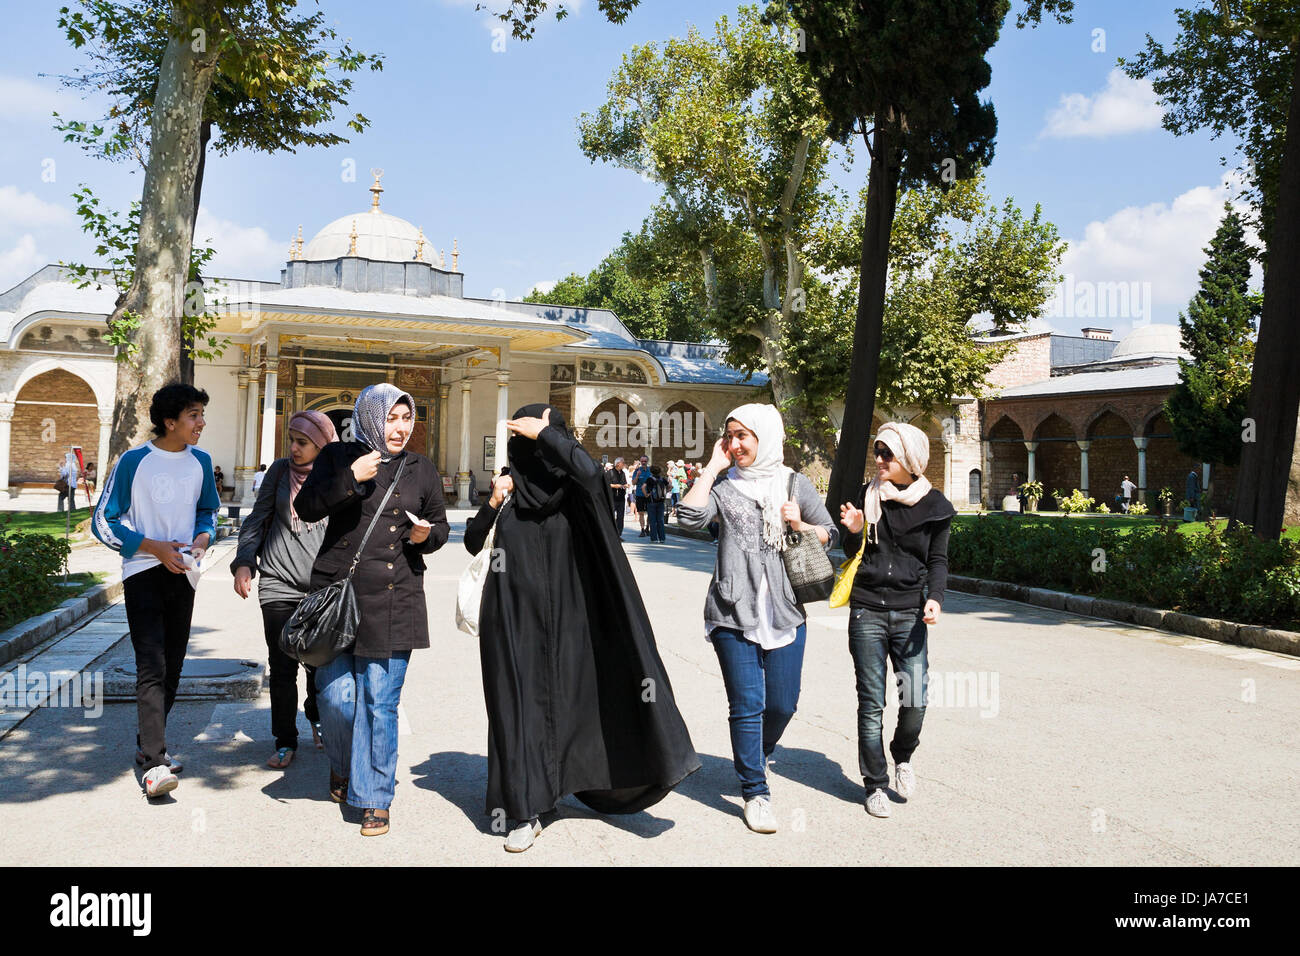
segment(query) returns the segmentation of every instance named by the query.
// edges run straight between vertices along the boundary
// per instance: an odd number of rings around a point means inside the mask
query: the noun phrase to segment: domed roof
[[[1183,347],[1181,341],[1181,332],[1178,326],[1169,324],[1148,324],[1135,328],[1118,343],[1111,355],[1110,360],[1131,359],[1142,357],[1182,357],[1190,360],[1191,356]]]
[[[375,209],[337,218],[319,231],[306,246],[301,258],[311,261],[332,260],[352,255],[373,260],[397,262],[415,260],[420,233],[416,226],[405,220]],[[435,259],[431,245],[426,239],[423,245],[423,260],[430,263]],[[354,227],[356,236],[355,252],[351,251]]]

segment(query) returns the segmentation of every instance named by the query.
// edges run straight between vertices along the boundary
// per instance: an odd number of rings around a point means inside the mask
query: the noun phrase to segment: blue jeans
[[[649,534],[651,541],[666,542],[665,517],[665,503],[661,501],[650,501],[648,505],[649,510],[648,517]]]
[[[346,653],[316,670],[317,704],[322,726],[322,736],[332,772],[339,777],[350,779],[347,804],[361,808],[389,809],[394,795],[398,729],[397,711],[410,653],[405,651],[388,658],[368,658]]]
[[[745,800],[770,794],[766,779],[766,762],[797,709],[807,624],[800,624],[793,643],[774,650],[765,650],[738,631],[722,628],[712,631],[711,640],[720,664],[728,699],[730,732],[735,768],[741,782],[742,794]]]
[[[885,705],[887,660],[892,663],[900,697],[899,717],[890,750],[895,763],[908,762],[918,745],[925,711],[928,668],[927,653],[927,629],[921,608],[878,610],[855,606],[851,611],[848,631],[850,652],[854,662],[858,703],[858,725],[860,770],[868,792],[886,786],[889,780],[882,740],[882,716]]]

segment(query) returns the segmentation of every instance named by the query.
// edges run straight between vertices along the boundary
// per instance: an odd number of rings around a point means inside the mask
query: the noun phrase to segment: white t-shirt
[[[1126,480],[1121,483],[1124,498],[1131,498],[1133,492],[1137,487],[1131,480]]]
[[[255,494],[259,489],[264,479],[265,473],[264,471],[259,471],[254,474],[252,486],[252,490]]]

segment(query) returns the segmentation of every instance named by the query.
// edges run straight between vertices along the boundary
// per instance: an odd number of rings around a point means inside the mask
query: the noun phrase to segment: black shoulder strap
[[[388,487],[362,539],[347,576],[351,577],[361,559],[364,548],[387,504],[394,489],[400,480],[409,456],[403,455],[393,480]]]

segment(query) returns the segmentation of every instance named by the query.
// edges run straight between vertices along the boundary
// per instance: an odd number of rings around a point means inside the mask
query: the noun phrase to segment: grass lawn
[[[1030,514],[1012,514],[1007,520],[1016,524],[1050,525],[1065,520],[1094,527],[1106,527],[1125,533],[1138,526],[1155,526],[1171,522],[1180,534],[1201,534],[1209,527],[1209,521],[1184,522],[1179,518],[1164,519],[1150,515],[1137,516],[1092,514],[1073,516],[1068,516],[1062,513],[1039,513]],[[1300,540],[1300,526],[1284,528],[1282,539]],[[957,524],[970,523],[981,519],[982,515],[966,513],[957,516],[954,520]],[[1227,518],[1218,518],[1213,522],[1221,529],[1227,526]],[[996,520],[1003,512],[989,512],[987,520]]]
[[[41,533],[60,536],[65,532],[66,514],[62,512],[47,513],[14,511],[15,512],[0,512],[0,520],[11,532],[34,533]],[[92,510],[88,508],[80,508],[72,512],[71,525],[74,535],[78,524],[91,516]]]

